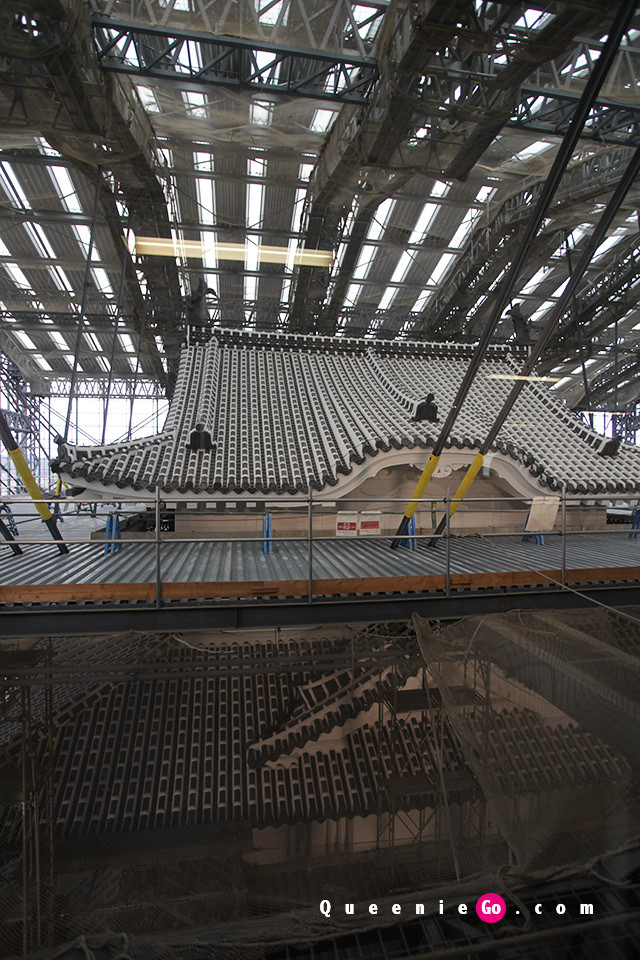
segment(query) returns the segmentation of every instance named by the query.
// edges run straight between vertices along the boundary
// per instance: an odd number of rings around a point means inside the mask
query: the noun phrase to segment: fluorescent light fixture
[[[220,260],[245,261],[247,253],[247,245],[242,243],[207,243],[177,239],[164,238],[136,237],[135,242],[135,252],[140,255],[180,257],[185,258],[189,257],[201,259],[210,251]],[[293,264],[312,266],[329,266],[333,260],[333,251],[309,250],[297,246],[293,253]],[[290,254],[290,247],[260,245],[258,252],[258,260],[262,262],[286,264]]]
[[[539,381],[557,382],[563,379],[568,379],[562,377],[540,376],[529,376],[505,374],[492,374],[487,375],[487,379],[502,380]]]

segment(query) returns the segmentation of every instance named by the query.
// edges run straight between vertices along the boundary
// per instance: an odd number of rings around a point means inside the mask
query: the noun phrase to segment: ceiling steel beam
[[[170,79],[255,91],[261,93],[308,97],[342,103],[365,104],[378,75],[378,66],[375,59],[343,54],[339,55],[310,49],[288,48],[281,45],[231,36],[219,36],[187,30],[178,30],[141,23],[119,21],[94,14],[92,23],[97,59],[103,69],[143,78]]]
[[[124,15],[136,21],[175,30],[187,28],[211,34],[248,37],[282,46],[308,47],[316,51],[366,56],[371,52],[380,22],[391,0],[279,0],[257,5],[254,0],[235,0],[223,3],[206,0],[189,0],[188,10],[183,2],[172,0],[93,0],[92,7],[99,14],[115,18]]]
[[[491,286],[518,244],[520,226],[529,215],[531,207],[544,188],[544,181],[540,181],[508,198],[495,214],[491,223],[482,225],[473,232],[464,253],[448,275],[446,284],[441,284],[441,293],[420,313],[416,313],[410,336],[444,337],[459,336],[463,329],[472,328],[477,319],[476,303],[484,295],[489,295]],[[555,232],[565,223],[572,223],[571,210],[588,201],[602,202],[603,189],[614,189],[631,154],[627,150],[590,156],[566,171],[551,208],[549,229]],[[537,239],[538,246],[544,242],[544,230]],[[485,301],[481,308],[483,315],[489,308]],[[585,213],[581,211],[579,223],[585,219]],[[554,225],[555,219],[562,222]]]

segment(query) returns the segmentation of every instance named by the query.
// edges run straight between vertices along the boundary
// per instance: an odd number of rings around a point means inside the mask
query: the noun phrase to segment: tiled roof
[[[140,645],[147,641],[149,671],[158,656],[168,669],[180,663],[183,671],[90,684],[54,715],[53,830],[59,839],[146,830],[245,821],[257,826],[372,815],[389,807],[385,786],[393,779],[397,793],[396,809],[418,809],[439,803],[440,781],[431,746],[437,724],[441,766],[452,802],[463,802],[476,789],[458,741],[440,706],[403,708],[393,726],[387,677],[374,686],[367,675],[332,669],[330,657],[340,657],[341,641],[333,639],[221,642],[205,651],[184,647],[172,639],[146,635],[121,645],[117,635],[89,656],[89,663],[123,663],[140,654]],[[489,734],[485,746],[506,797],[629,779],[629,765],[603,742],[572,722],[552,726],[542,723],[533,711],[516,708],[487,713]],[[0,810],[0,839],[7,848],[20,840],[23,818],[17,801]],[[0,777],[15,768],[21,747],[18,729],[0,751]],[[418,672],[417,661],[404,660],[397,650],[402,673]],[[290,658],[308,666],[281,673],[278,665]],[[229,670],[230,659],[244,663],[246,670]],[[291,735],[299,719],[304,716],[299,737]]]
[[[224,494],[293,494],[335,487],[337,496],[346,479],[382,451],[407,451],[407,460],[416,460],[409,451],[432,448],[473,352],[471,345],[396,342],[250,333],[217,330],[208,342],[183,348],[178,380],[164,430],[156,436],[121,444],[91,447],[62,444],[54,466],[68,482],[105,493],[161,491],[193,496]],[[569,412],[544,383],[531,382],[526,385],[494,448],[509,458],[538,485],[554,490],[566,481],[569,493],[630,492],[640,490],[640,449],[624,444],[616,457],[598,456],[604,439]],[[517,374],[522,358],[506,347],[491,347],[457,420],[447,446],[472,451],[479,447],[511,388],[510,380],[491,377]],[[413,421],[416,406],[433,392],[440,422]]]

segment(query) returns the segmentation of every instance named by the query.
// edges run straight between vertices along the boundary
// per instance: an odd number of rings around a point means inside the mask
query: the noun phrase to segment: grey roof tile
[[[158,436],[116,445],[90,447],[61,444],[57,468],[64,477],[108,496],[116,490],[175,492],[204,497],[216,494],[293,494],[333,487],[380,451],[399,450],[430,449],[439,433],[439,423],[411,420],[418,401],[432,391],[442,419],[450,407],[474,349],[469,345],[438,343],[406,343],[216,330],[208,343],[184,347],[176,389],[164,429]],[[640,449],[625,444],[615,459],[597,455],[603,438],[575,417],[543,383],[528,382],[496,443],[496,449],[516,461],[542,487],[558,488],[565,481],[570,493],[631,492],[640,490]],[[512,375],[518,371],[522,357],[505,347],[490,347],[446,446],[474,450],[480,445],[510,390],[509,380],[489,379],[491,374]],[[193,449],[189,441],[198,423],[211,435],[211,449]]]

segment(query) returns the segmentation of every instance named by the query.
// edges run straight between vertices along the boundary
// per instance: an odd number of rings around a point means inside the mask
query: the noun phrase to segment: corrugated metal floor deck
[[[23,556],[14,556],[5,545],[0,545],[0,600],[1,604],[77,601],[142,600],[155,598],[156,566],[156,543],[123,541],[122,551],[105,557],[103,543],[71,544],[69,555],[61,555],[54,544],[25,545]],[[278,541],[270,555],[263,555],[261,543],[238,540],[221,543],[165,541],[161,545],[161,578],[165,599],[236,598],[240,596],[305,596],[309,567],[308,544],[304,541]],[[314,592],[334,594],[443,590],[447,550],[444,540],[433,548],[423,539],[415,552],[404,548],[391,551],[388,538],[315,540],[312,548]],[[517,536],[453,537],[450,543],[451,586],[456,589],[549,583],[558,579],[562,560],[562,541],[558,535],[547,535],[541,546]],[[629,538],[628,528],[585,534],[569,534],[566,538],[566,568],[570,582],[579,582],[583,570],[585,582],[621,582],[640,577],[640,539]],[[536,571],[547,571],[547,577],[536,576]],[[69,590],[68,598],[59,585]]]

